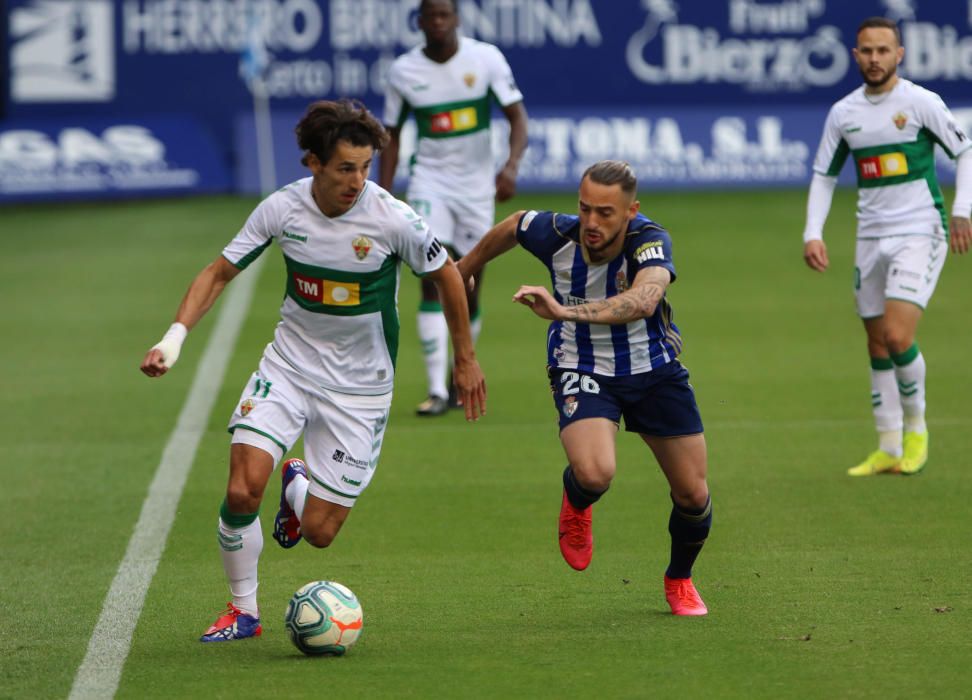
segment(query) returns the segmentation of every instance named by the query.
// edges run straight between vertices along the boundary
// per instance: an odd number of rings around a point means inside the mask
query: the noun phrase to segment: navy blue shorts
[[[626,431],[661,437],[673,437],[703,433],[703,426],[688,372],[676,359],[675,360],[651,371],[624,377],[611,377],[570,369],[550,368],[549,374],[554,401],[558,412],[560,430],[578,420],[597,417],[607,418],[618,425],[623,415]]]

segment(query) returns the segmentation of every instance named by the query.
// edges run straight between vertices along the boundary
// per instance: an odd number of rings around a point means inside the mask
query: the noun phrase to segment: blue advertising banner
[[[951,106],[968,99],[972,73],[972,0],[713,0],[705,2],[651,0],[458,0],[463,34],[499,45],[514,71],[531,117],[531,152],[524,166],[524,187],[562,186],[572,181],[576,165],[613,140],[636,154],[643,176],[673,186],[802,182],[807,176],[806,155],[797,154],[797,143],[812,154],[825,108],[861,83],[849,50],[862,17],[881,14],[899,22],[906,51],[901,73],[943,96]],[[254,108],[253,82],[241,74],[241,53],[248,52],[250,71],[260,70],[268,99],[284,143],[297,114],[313,99],[357,97],[380,115],[386,70],[393,58],[424,40],[414,21],[419,0],[7,0],[7,119],[28,129],[47,120],[66,126],[72,120],[135,123],[129,115],[190,114],[212,135],[222,167],[248,162],[254,151],[234,147],[235,119]],[[21,175],[5,175],[5,192],[43,190]],[[63,192],[72,192],[70,170],[60,169],[55,179],[40,180]],[[124,179],[106,177],[100,191],[125,192]],[[174,150],[184,137],[174,133],[159,139]],[[237,167],[237,180],[252,190],[247,167]],[[65,138],[48,130],[45,137],[60,145]]]
[[[621,158],[633,164],[643,190],[806,185],[829,106],[810,107],[696,107],[606,110],[534,108],[530,113],[529,146],[520,167],[519,190],[574,190],[584,169],[600,159]],[[278,186],[309,174],[301,164],[292,129],[302,114],[294,111],[275,114],[273,125],[277,180]],[[251,193],[260,193],[256,156],[254,119],[249,114],[237,119],[236,144],[240,157],[236,174],[236,189]],[[402,152],[395,184],[397,192],[405,191],[408,159],[417,138],[414,123],[409,122],[401,133]],[[501,118],[494,120],[493,139],[498,168],[504,159],[508,135],[506,122]],[[955,165],[938,149],[938,175],[943,185],[954,182]],[[972,134],[972,101],[953,108],[953,113],[966,131]],[[846,164],[840,182],[848,185],[856,182],[853,163]]]
[[[883,14],[900,22],[906,53],[901,72],[951,101],[965,96],[972,76],[972,0],[713,0],[705,3],[665,0],[458,0],[464,34],[498,45],[509,60],[530,108],[588,103],[593,110],[606,106],[830,103],[857,86],[860,78],[848,51],[862,17]],[[9,117],[16,118],[62,114],[67,106],[76,114],[120,114],[162,110],[196,114],[228,145],[231,116],[250,107],[251,95],[238,74],[240,53],[255,40],[268,57],[267,88],[274,107],[299,110],[314,98],[357,97],[375,109],[381,105],[386,67],[394,57],[423,40],[415,24],[415,0],[9,0]]]
[[[143,196],[147,195],[225,192],[230,188],[229,174],[219,150],[200,124],[190,116],[169,116],[127,120],[90,118],[17,121],[0,123],[0,202],[31,200]]]

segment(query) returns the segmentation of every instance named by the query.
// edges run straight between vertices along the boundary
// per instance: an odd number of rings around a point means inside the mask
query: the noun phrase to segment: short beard
[[[892,79],[896,74],[896,67],[888,71],[880,80],[872,80],[867,77],[867,72],[863,69],[860,70],[864,83],[870,87],[879,87],[884,85]]]
[[[625,234],[627,227],[627,223],[622,229],[621,229],[609,240],[604,240],[599,248],[595,249],[591,249],[584,244],[589,256],[593,259],[596,258],[599,260],[603,259],[604,251],[613,245],[618,236],[622,236]]]

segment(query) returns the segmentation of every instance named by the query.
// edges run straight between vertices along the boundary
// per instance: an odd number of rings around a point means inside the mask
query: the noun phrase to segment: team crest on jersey
[[[903,130],[907,124],[907,117],[904,113],[899,111],[892,118],[895,125],[899,130]]]
[[[243,417],[246,417],[253,409],[255,405],[251,399],[246,399],[241,403],[240,407],[240,411]]]
[[[623,270],[619,270],[616,274],[616,286],[618,293],[622,293],[628,289],[628,281],[625,273]]]
[[[463,80],[467,87],[472,88],[476,81],[476,76],[471,73],[467,73],[463,76]]]
[[[564,414],[567,418],[571,418],[574,414],[579,406],[579,402],[575,396],[569,396],[565,398],[562,409]]]
[[[559,346],[554,349],[553,354],[555,359],[559,362],[563,362],[566,358],[566,352]]]
[[[359,260],[364,260],[369,253],[373,245],[372,241],[367,237],[363,235],[360,235],[351,242],[356,255]]]

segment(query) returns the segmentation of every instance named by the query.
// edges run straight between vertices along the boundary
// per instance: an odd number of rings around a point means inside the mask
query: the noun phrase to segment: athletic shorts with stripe
[[[925,310],[933,293],[947,257],[948,245],[944,236],[921,235],[905,235],[871,239],[859,239],[856,244],[855,265],[855,298],[859,316],[865,319],[883,316],[885,300],[899,300],[909,302]]]
[[[246,444],[260,448],[272,455],[276,464],[294,445],[303,433],[304,459],[308,467],[309,493],[324,500],[351,508],[372,479],[379,457],[393,393],[374,396],[351,395],[319,387],[289,366],[270,345],[244,389],[227,428],[233,435],[232,442]]]
[[[473,198],[466,196],[448,196],[415,186],[410,187],[407,196],[408,203],[426,222],[438,240],[452,250],[460,257],[468,253],[494,224],[495,205],[492,199]]]

